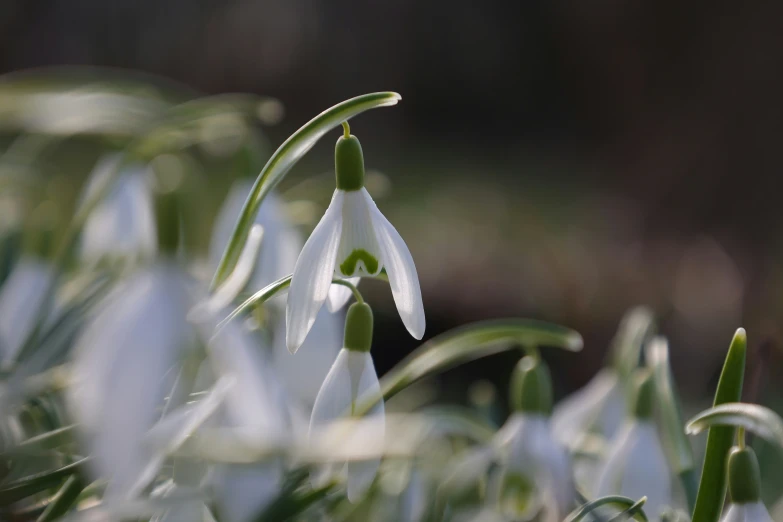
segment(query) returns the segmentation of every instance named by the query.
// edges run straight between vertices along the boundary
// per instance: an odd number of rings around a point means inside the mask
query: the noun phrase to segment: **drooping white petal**
[[[282,314],[274,331],[273,348],[274,366],[282,384],[292,398],[296,398],[309,413],[324,380],[333,364],[342,344],[345,313],[333,314],[322,308],[318,313],[310,333],[296,354],[292,354],[286,349],[285,334],[285,320]]]
[[[373,225],[371,214],[371,207],[368,203],[369,195],[363,187],[360,191],[344,192],[344,201],[342,210],[343,226],[335,271],[336,276],[341,277],[375,275],[379,273],[383,265],[381,258],[381,252]],[[338,189],[336,192],[343,192]]]
[[[611,450],[599,474],[595,492],[597,496],[617,494],[633,498],[648,497],[644,510],[651,516],[657,518],[663,509],[672,504],[672,487],[670,470],[654,424],[648,421],[627,422],[611,445]]]
[[[314,322],[317,314],[326,299],[333,276],[343,223],[342,212],[344,191],[336,190],[325,214],[307,241],[296,263],[290,287],[286,309],[286,328],[287,348],[293,353],[301,346]]]
[[[303,240],[301,234],[286,216],[285,204],[276,193],[271,192],[264,200],[258,211],[255,222],[264,228],[263,244],[259,253],[254,271],[249,284],[252,289],[257,290],[279,279],[292,273],[303,244]],[[210,264],[216,268],[229,241],[243,206],[253,186],[253,181],[244,179],[234,182],[215,222],[210,247]]]
[[[12,362],[18,354],[23,344],[38,320],[37,313],[41,306],[54,276],[54,269],[48,262],[25,256],[18,261],[0,290],[0,360],[4,365]]]
[[[408,248],[404,241],[397,231],[379,210],[365,188],[361,192],[364,196],[371,210],[373,225],[381,253],[382,262],[386,269],[388,275],[393,297],[402,320],[411,335],[417,339],[421,339],[425,330],[425,318],[420,287],[415,264]]]
[[[257,519],[260,514],[279,493],[284,477],[284,469],[280,460],[274,460],[267,463],[255,464],[236,464],[219,466],[214,472],[212,479],[220,519],[229,522],[251,522]]]
[[[85,223],[81,236],[81,255],[83,259],[93,262],[105,257],[122,258],[151,257],[157,251],[156,229],[151,195],[146,177],[147,169],[140,165],[125,166],[102,201],[93,209]],[[101,159],[94,169],[85,192],[84,200],[95,194],[99,188],[119,165],[122,158],[118,155],[112,155]]]
[[[411,471],[408,483],[405,489],[400,496],[400,522],[421,522],[424,518],[427,512],[427,485],[422,472],[414,467]]]
[[[556,509],[554,518],[561,521],[573,507],[575,492],[570,461],[565,450],[555,439],[551,429],[549,419],[543,415],[515,413],[505,424],[511,427],[508,431],[506,465],[508,471],[527,478],[530,482],[535,484],[540,493],[553,502]],[[553,505],[549,502],[543,502],[546,506]]]
[[[347,287],[341,285],[333,284],[332,285],[329,290],[327,301],[328,310],[333,313],[342,309],[352,296],[351,290]],[[352,277],[344,279],[356,287],[360,281],[360,277]]]
[[[772,518],[764,504],[760,502],[739,504],[732,503],[722,517],[721,522],[772,522]]]
[[[551,419],[553,431],[558,440],[568,447],[575,445],[583,434],[589,431],[596,431],[607,438],[613,438],[621,424],[626,412],[626,401],[622,386],[615,371],[608,369],[603,369],[591,379],[588,384],[558,403],[554,409]]]
[[[370,353],[352,351],[341,349],[316,399],[311,417],[310,430],[311,436],[317,436],[317,431],[330,422],[351,412],[353,406],[364,398],[380,395],[380,386]],[[376,474],[380,463],[379,459],[369,459],[362,461],[352,461],[347,464],[347,495],[350,502],[357,502],[370,486]],[[383,401],[379,401],[366,417],[367,421],[359,429],[366,430],[361,434],[361,438],[376,441],[383,440],[385,436],[384,408]],[[313,477],[315,483],[321,483],[333,473],[334,465]]]
[[[75,344],[75,354],[72,366],[73,385],[67,389],[68,405],[80,426],[82,440],[91,456],[90,466],[94,474],[108,480],[106,499],[127,500],[138,494],[138,480],[147,469],[152,450],[143,444],[144,437],[160,415],[160,407],[169,388],[165,380],[167,373],[180,359],[192,341],[191,330],[185,319],[189,303],[184,276],[176,266],[158,265],[135,274],[117,288],[89,322]]]

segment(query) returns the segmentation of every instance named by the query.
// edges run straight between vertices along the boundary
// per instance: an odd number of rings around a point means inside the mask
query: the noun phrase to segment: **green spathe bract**
[[[525,413],[551,415],[553,405],[551,377],[547,366],[536,356],[526,356],[517,363],[513,373],[511,387],[511,400],[516,410]]]
[[[706,448],[704,463],[695,506],[691,522],[717,522],[724,504],[726,489],[726,471],[727,455],[734,442],[735,428],[727,426],[710,427]],[[733,338],[723,368],[715,395],[714,406],[731,402],[738,402],[741,396],[744,374],[747,342],[745,329],[739,328]]]
[[[739,403],[726,403],[701,412],[692,418],[686,426],[686,433],[694,435],[714,426],[740,427],[759,436],[774,445],[778,450],[783,451],[783,421],[778,414],[766,407],[757,404]]]
[[[263,200],[273,189],[297,161],[307,153],[317,141],[329,131],[354,116],[373,108],[395,105],[401,98],[399,94],[392,92],[380,92],[360,96],[347,100],[325,111],[311,120],[292,135],[275,151],[260,173],[242,210],[235,228],[212,281],[211,289],[216,288],[227,276],[232,271],[244,244],[247,235]]]
[[[633,398],[630,404],[630,413],[632,417],[642,420],[648,420],[652,418],[654,412],[655,398],[653,381],[651,377],[651,373],[647,370],[637,370],[633,377]]]

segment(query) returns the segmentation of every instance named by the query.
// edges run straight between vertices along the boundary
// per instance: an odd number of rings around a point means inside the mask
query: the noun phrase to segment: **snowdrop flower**
[[[523,358],[517,365],[512,386],[512,398],[516,410],[497,434],[495,443],[503,453],[504,470],[501,485],[501,498],[505,509],[516,515],[538,508],[544,510],[544,520],[559,522],[572,510],[575,496],[570,460],[564,448],[556,440],[550,427],[550,416],[552,409],[551,379],[544,363],[536,358],[528,356]],[[529,502],[531,495],[536,498],[534,502]]]
[[[117,168],[123,169],[104,198],[93,210],[85,223],[81,236],[81,257],[88,262],[95,262],[105,258],[116,259],[127,259],[150,258],[156,253],[156,244],[155,215],[152,196],[148,180],[148,168],[138,164],[121,166],[122,155],[112,155],[100,159],[94,169],[82,200],[88,200],[102,187]]]
[[[372,341],[373,319],[371,308],[365,303],[355,303],[348,308],[346,321],[344,343],[321,388],[314,404],[310,425],[310,437],[317,437],[319,429],[325,428],[330,422],[340,418],[349,412],[353,412],[357,404],[363,399],[380,396],[380,384],[369,352]],[[354,461],[327,466],[326,470],[314,474],[313,481],[318,484],[325,482],[341,467],[347,468],[347,496],[350,502],[357,502],[371,485],[379,468],[380,459],[361,461]],[[368,421],[358,429],[368,430],[363,436],[372,440],[383,440],[385,435],[384,410],[383,400],[380,400],[364,418]]]
[[[72,370],[73,382],[66,395],[68,405],[79,424],[81,441],[89,451],[92,474],[108,480],[105,497],[109,502],[121,503],[137,496],[154,477],[159,456],[151,445],[144,443],[144,437],[160,417],[160,408],[172,386],[169,377],[177,374],[171,371],[186,357],[194,342],[194,330],[185,317],[196,299],[193,283],[174,258],[179,246],[179,218],[176,209],[176,184],[161,184],[156,199],[158,211],[158,247],[161,257],[152,264],[133,273],[108,296],[105,302],[90,319],[75,342]]]
[[[658,517],[664,509],[672,504],[672,490],[671,475],[663,449],[653,420],[654,394],[653,383],[648,371],[640,370],[635,376],[635,396],[629,418],[611,445],[611,450],[602,466],[598,479],[595,495],[599,497],[612,494],[618,494],[633,498],[648,497],[644,509],[653,516]]]
[[[731,450],[728,464],[729,488],[731,503],[720,522],[772,522],[772,518],[760,498],[760,473],[757,459],[752,449],[745,447],[736,447]]]
[[[561,401],[554,409],[552,416],[552,422],[553,430],[560,442],[570,448],[578,445],[583,434],[590,432],[596,432],[609,440],[613,437],[621,425],[627,408],[623,384],[615,370],[611,368],[604,368],[584,387]]]
[[[109,500],[130,500],[145,487],[144,474],[152,456],[148,448],[142,444],[142,439],[161,415],[158,410],[171,387],[164,376],[181,360],[192,341],[191,329],[185,318],[190,305],[186,276],[178,266],[170,262],[161,262],[133,274],[110,295],[89,322],[76,342],[72,368],[74,383],[67,391],[68,405],[81,426],[82,440],[92,456],[90,466],[95,476],[108,479],[106,495]]]
[[[403,322],[410,333],[417,339],[423,337],[425,320],[418,277],[412,257],[404,241],[395,229],[380,212],[364,186],[364,163],[361,146],[357,138],[349,134],[346,125],[346,134],[338,139],[335,150],[336,188],[328,209],[306,243],[296,263],[290,288],[286,312],[287,346],[292,353],[299,348],[313,325],[317,313],[327,298],[332,279],[376,275],[385,267],[388,276],[393,296]]]
[[[266,358],[262,341],[236,323],[229,323],[209,342],[209,357],[216,375],[233,378],[235,383],[229,392],[223,406],[224,412],[222,423],[251,445],[260,441],[279,444],[291,433],[285,394],[271,364]],[[221,519],[230,522],[249,522],[257,519],[259,515],[279,493],[284,477],[284,462],[279,458],[273,458],[268,461],[250,464],[234,464],[217,466],[213,471],[209,481],[214,491]]]
[[[343,342],[344,313],[331,313],[323,309],[319,311],[310,333],[297,353],[293,356],[287,349],[285,339],[285,317],[281,314],[273,334],[273,362],[282,383],[292,399],[296,399],[309,414],[322,384],[335,360]],[[334,284],[332,288],[345,288]]]
[[[263,235],[261,245],[255,268],[248,285],[255,290],[260,289],[275,281],[292,273],[298,256],[304,242],[301,234],[287,218],[283,200],[274,192],[267,195],[259,209],[254,223],[262,225]],[[210,245],[210,264],[216,268],[229,241],[243,206],[253,186],[252,180],[240,179],[233,184],[216,219]]]

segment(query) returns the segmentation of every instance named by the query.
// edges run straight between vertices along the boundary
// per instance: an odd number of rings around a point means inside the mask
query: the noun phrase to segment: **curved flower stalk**
[[[357,404],[370,397],[377,397],[381,395],[379,382],[369,350],[372,342],[373,320],[371,308],[365,303],[355,303],[349,307],[346,319],[344,343],[321,388],[315,401],[310,422],[310,437],[317,437],[319,430],[323,429],[332,421],[353,413]],[[372,483],[378,470],[380,459],[329,464],[323,469],[313,474],[312,479],[315,484],[320,485],[325,483],[337,473],[341,474],[343,469],[347,474],[347,496],[350,502],[359,501]],[[383,440],[385,435],[384,408],[383,401],[378,401],[356,429],[367,431],[363,436],[371,440]]]
[[[92,211],[85,222],[81,237],[80,253],[83,260],[93,263],[106,258],[111,259],[136,260],[140,258],[150,258],[156,254],[157,244],[152,196],[148,179],[148,168],[138,164],[122,166],[122,157],[119,153],[101,158],[94,168],[81,200],[88,201],[109,179],[117,168],[121,167],[122,171],[105,197]]]
[[[364,162],[361,147],[357,138],[350,134],[345,123],[346,134],[337,141],[335,152],[335,165],[337,186],[327,211],[305,244],[294,269],[286,312],[287,347],[293,353],[299,348],[313,325],[317,314],[327,297],[333,276],[343,278],[373,276],[386,269],[394,299],[403,322],[410,333],[417,339],[423,337],[425,320],[418,277],[412,257],[405,243],[397,231],[380,212],[364,186]]]
[[[633,498],[647,497],[646,511],[657,518],[665,508],[672,505],[672,476],[653,420],[654,392],[653,383],[649,372],[640,369],[635,376],[635,396],[626,423],[611,444],[611,450],[602,466],[595,491],[596,497],[617,494]]]
[[[728,458],[728,470],[729,490],[731,497],[731,503],[720,522],[772,522],[772,518],[765,506],[761,501],[760,490],[760,473],[757,459],[752,449],[744,446],[744,442],[740,436],[741,446],[733,448]]]
[[[556,440],[550,426],[550,416],[552,409],[551,379],[544,363],[536,358],[528,356],[520,360],[516,368],[512,388],[512,399],[516,410],[497,434],[494,442],[503,454],[503,474],[500,486],[501,509],[511,515],[525,518],[539,510],[543,511],[542,520],[556,522],[562,520],[573,508],[575,496],[571,465],[567,452]]]

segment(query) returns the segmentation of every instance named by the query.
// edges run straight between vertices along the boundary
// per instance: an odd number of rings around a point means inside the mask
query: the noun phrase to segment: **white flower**
[[[296,398],[309,413],[320,389],[342,345],[345,313],[330,313],[322,308],[317,316],[310,334],[294,356],[286,349],[285,334],[285,317],[281,314],[274,332],[273,347],[273,361],[281,382],[292,398]],[[345,288],[335,284],[333,288]]]
[[[561,401],[555,406],[552,416],[552,423],[553,431],[560,442],[568,447],[578,445],[580,439],[585,433],[596,432],[608,439],[613,437],[621,425],[627,409],[623,386],[614,370],[605,368],[595,375],[588,384]]]
[[[286,216],[284,203],[275,192],[267,195],[259,209],[255,220],[263,229],[263,237],[255,268],[248,285],[255,290],[260,289],[275,281],[292,273],[298,256],[302,248],[303,240],[301,234]],[[241,179],[233,184],[216,220],[210,245],[210,264],[216,268],[230,239],[242,208],[253,186],[252,181]]]
[[[39,319],[38,315],[50,286],[53,282],[55,272],[50,263],[31,256],[23,256],[17,262],[0,290],[0,361],[4,365],[12,363],[19,354],[23,344],[32,331]]]
[[[417,339],[423,337],[425,320],[418,277],[412,257],[405,243],[397,231],[381,213],[363,185],[364,168],[361,148],[355,136],[339,138],[335,151],[337,186],[327,211],[308,239],[296,263],[291,283],[286,311],[287,347],[294,353],[303,342],[314,322],[317,313],[327,298],[333,277],[346,278],[378,275],[385,267],[395,302],[403,322],[410,333]]]
[[[338,355],[323,384],[314,404],[310,426],[310,436],[317,436],[317,432],[331,421],[344,417],[346,413],[351,412],[362,397],[380,396],[380,388],[378,379],[370,353],[343,348]],[[347,495],[350,502],[357,502],[373,482],[380,463],[379,459],[349,462],[345,465],[347,469]],[[383,440],[385,435],[384,410],[383,402],[379,401],[366,417],[372,422],[367,422],[363,429],[374,431],[362,435],[371,440]],[[321,483],[332,475],[335,469],[327,469],[313,477],[316,483]]]
[[[570,460],[565,450],[555,439],[551,430],[548,416],[540,413],[517,412],[512,415],[498,434],[498,442],[505,450],[505,472],[507,477],[524,479],[527,483],[533,485],[539,496],[539,500],[547,511],[546,520],[560,521],[572,510],[575,494]]]
[[[771,522],[773,520],[764,504],[760,501],[752,503],[731,504],[721,520],[721,522]]]
[[[187,276],[174,264],[163,263],[154,265],[132,275],[113,292],[90,320],[76,342],[72,367],[73,385],[67,389],[67,402],[80,427],[82,439],[91,456],[90,467],[95,475],[108,480],[106,498],[113,501],[131,500],[145,487],[153,450],[142,441],[159,417],[164,398],[172,388],[166,377],[170,370],[178,364],[193,341],[192,330],[186,319],[186,313],[192,304],[189,296]]]
[[[649,420],[636,419],[627,423],[612,443],[610,452],[598,477],[596,496],[618,494],[636,499],[647,496],[645,511],[654,517],[658,516],[664,508],[672,505],[672,491],[671,476],[655,425]]]
[[[147,167],[137,164],[122,167],[122,171],[113,183],[103,200],[93,209],[85,223],[81,236],[81,255],[84,260],[94,262],[106,257],[135,259],[140,257],[151,258],[157,251],[157,237],[152,197],[147,178]],[[89,199],[105,184],[116,168],[120,168],[121,155],[111,155],[103,158],[96,164],[84,194],[83,200]]]

